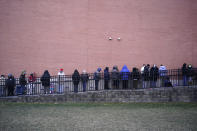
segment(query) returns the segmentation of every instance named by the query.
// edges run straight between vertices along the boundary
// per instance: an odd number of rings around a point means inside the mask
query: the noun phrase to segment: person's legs
[[[187,86],[187,76],[185,74],[183,77],[183,85],[186,86]]]
[[[151,82],[150,87],[151,88],[155,88],[155,81],[153,80],[154,81],[149,81]]]
[[[133,88],[136,89],[138,88],[138,80],[133,80]]]
[[[116,89],[116,80],[111,81],[113,82],[112,85],[112,89]]]
[[[104,89],[109,89],[108,84],[108,80],[105,80],[104,83]]]
[[[9,86],[8,88],[8,96],[12,95],[11,94],[11,91]]]
[[[78,85],[76,83],[74,86],[74,92],[77,93],[78,93]]]
[[[11,90],[11,96],[14,96],[14,87],[12,87]]]
[[[98,90],[98,82],[100,81],[96,80],[95,81],[95,90]]]
[[[104,80],[104,88],[106,91],[107,87],[107,80]]]
[[[116,88],[119,89],[119,80],[116,80]]]
[[[3,96],[6,96],[7,94],[7,90],[5,86],[3,88]]]
[[[145,81],[142,81],[143,88],[145,88]]]
[[[48,86],[44,86],[44,93],[47,94],[50,92],[50,87]]]
[[[125,89],[125,80],[123,80],[122,83],[122,88]]]
[[[128,80],[125,80],[125,88],[128,89]]]
[[[83,82],[83,92],[87,91],[86,90],[86,82]]]

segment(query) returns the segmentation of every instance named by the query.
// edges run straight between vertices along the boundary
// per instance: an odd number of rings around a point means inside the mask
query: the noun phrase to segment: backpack
[[[100,73],[99,72],[95,72],[94,75],[94,79],[96,80],[100,80],[101,78]]]

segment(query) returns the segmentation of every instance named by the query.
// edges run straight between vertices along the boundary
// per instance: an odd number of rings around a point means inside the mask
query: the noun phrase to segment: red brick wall
[[[144,63],[154,64],[152,63],[167,65],[168,68],[176,68],[181,66],[184,62],[191,63],[197,67],[197,12],[197,0],[0,0],[0,74],[6,74],[11,73],[19,75],[22,70],[26,69],[28,73],[35,71],[39,74],[42,74],[43,70],[48,69],[51,74],[55,74],[59,68],[64,68],[66,74],[71,74],[76,67],[81,72],[83,68],[92,73],[98,66],[103,67],[107,66],[111,67],[115,65],[121,66],[126,63],[130,69],[134,66],[140,67]],[[108,37],[112,37],[112,41],[108,40]],[[120,42],[116,39],[120,37]]]

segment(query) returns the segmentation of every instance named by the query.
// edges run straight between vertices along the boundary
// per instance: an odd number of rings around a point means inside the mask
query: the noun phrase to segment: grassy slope
[[[191,130],[197,130],[197,104],[193,103],[135,103],[131,104],[109,103],[93,104],[89,103],[79,103],[57,104],[36,104],[14,103],[0,103],[0,130],[12,130],[16,131],[29,130],[80,130],[88,131],[96,130],[114,130],[112,131],[121,130],[148,130],[152,131],[156,130],[163,131],[175,130],[179,131],[184,130],[186,131]]]

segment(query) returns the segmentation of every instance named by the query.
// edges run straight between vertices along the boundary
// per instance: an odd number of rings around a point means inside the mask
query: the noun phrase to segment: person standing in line
[[[133,88],[136,89],[138,88],[138,82],[140,78],[140,73],[138,69],[139,68],[134,67],[131,73],[131,78],[133,82]]]
[[[128,89],[128,83],[130,72],[126,65],[125,64],[122,68],[121,73],[121,78],[123,85],[122,84],[123,88],[124,89]]]
[[[16,81],[13,75],[12,74],[8,74],[8,79],[6,81],[6,87],[8,90],[8,96],[14,96],[14,90],[16,85]]]
[[[117,66],[113,66],[111,77],[112,81],[113,81],[112,86],[113,84],[113,89],[119,89],[119,86],[120,74]]]
[[[165,66],[161,64],[159,69],[159,73],[161,81],[161,85],[159,86],[164,87],[165,86],[165,84],[164,86],[167,75],[167,70]]]
[[[144,68],[144,77],[143,75],[144,79],[144,88],[148,88],[150,84],[149,85],[150,79],[150,75],[149,77],[150,73],[150,65],[148,63]]]
[[[188,74],[187,64],[185,62],[182,67],[182,72],[183,82],[183,86],[187,86],[188,84],[188,79],[187,74],[188,76],[187,72]]]
[[[65,80],[65,74],[62,68],[61,68],[59,72],[58,73],[58,80],[59,86],[57,87],[59,87],[58,91],[59,93],[63,93],[63,89]]]
[[[98,90],[99,80],[101,79],[101,75],[100,71],[101,73],[101,69],[100,66],[94,74],[95,86],[95,90]]]
[[[104,89],[108,90],[109,88],[109,84],[110,76],[109,71],[109,67],[106,67],[104,70]]]
[[[74,85],[74,92],[77,93],[78,91],[78,85],[80,81],[80,75],[77,69],[76,68],[72,76],[72,80]]]
[[[142,87],[145,88],[144,73],[144,69],[146,65],[144,63],[142,67],[141,66],[141,70],[142,82]]]
[[[26,87],[27,81],[25,75],[26,75],[26,71],[22,71],[22,72],[19,79],[19,83],[21,86],[22,90],[22,94],[25,94],[26,92]]]
[[[89,75],[87,74],[86,70],[83,70],[81,75],[81,79],[83,86],[83,92],[87,91],[86,90],[86,86],[89,79]]]
[[[191,64],[189,64],[187,68],[188,72],[187,74],[188,80],[188,85],[192,85],[193,83],[193,79],[192,78],[194,74],[193,68]]]
[[[1,75],[0,80],[1,94],[1,96],[6,96],[7,94],[6,83],[6,79],[4,75]]]
[[[155,64],[151,67],[150,72],[150,76],[151,86],[150,84],[151,88],[156,88],[156,84],[158,76],[159,69],[158,68]]]
[[[27,93],[28,94],[34,94],[35,93],[35,89],[36,87],[34,83],[36,80],[35,72],[34,74],[33,72],[29,75],[28,79],[29,85],[29,89]]]
[[[50,77],[51,77],[47,69],[46,71],[45,69],[44,73],[41,78],[42,86],[44,86],[44,92],[45,94],[49,94],[50,92]]]

